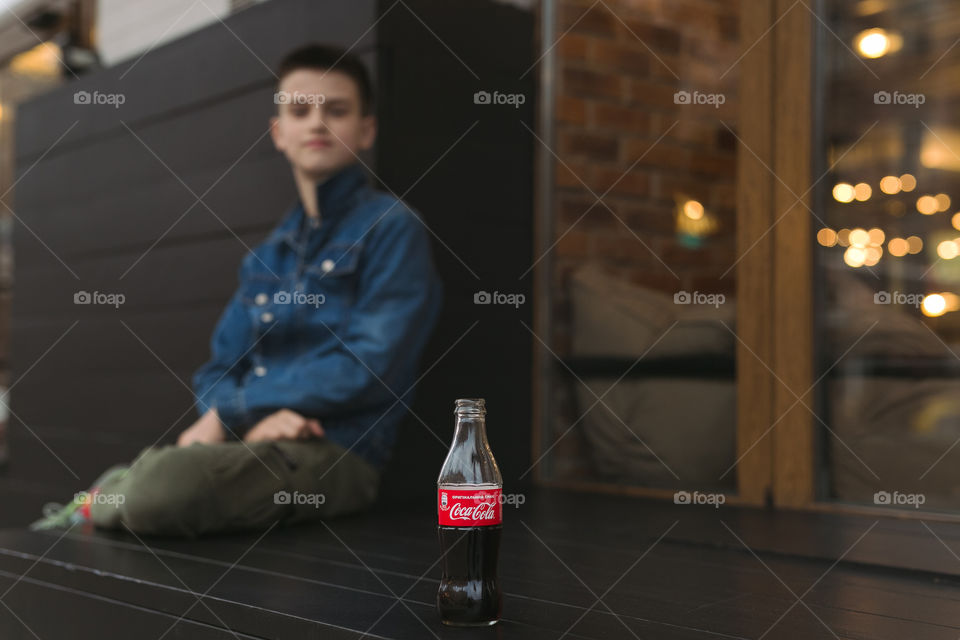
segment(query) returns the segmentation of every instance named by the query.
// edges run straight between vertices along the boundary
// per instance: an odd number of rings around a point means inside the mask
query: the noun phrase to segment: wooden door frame
[[[739,496],[745,501],[756,505],[769,501],[780,507],[802,507],[814,504],[814,462],[812,401],[813,365],[811,215],[812,68],[813,17],[805,5],[783,0],[752,0],[741,2],[740,23],[744,51],[741,66],[737,199],[738,373],[737,447]]]

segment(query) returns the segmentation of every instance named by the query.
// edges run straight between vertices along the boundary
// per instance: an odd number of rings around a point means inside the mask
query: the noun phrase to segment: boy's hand
[[[262,440],[303,439],[314,437],[322,437],[325,433],[319,421],[307,418],[289,409],[283,409],[268,416],[255,425],[244,437],[245,442],[254,442]]]
[[[227,438],[219,419],[216,409],[210,409],[198,420],[190,427],[181,433],[177,441],[177,446],[188,446],[194,442],[207,443],[213,443],[222,442]]]

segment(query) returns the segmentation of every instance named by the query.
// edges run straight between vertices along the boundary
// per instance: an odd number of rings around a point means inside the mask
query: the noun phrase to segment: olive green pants
[[[279,521],[284,524],[328,518],[362,510],[370,506],[376,498],[379,482],[379,471],[361,458],[324,438],[306,441],[277,440],[251,443],[233,442],[144,448],[123,477],[106,481],[91,504],[92,521],[99,527],[114,529],[128,528],[136,533],[193,537],[208,533],[265,528]]]

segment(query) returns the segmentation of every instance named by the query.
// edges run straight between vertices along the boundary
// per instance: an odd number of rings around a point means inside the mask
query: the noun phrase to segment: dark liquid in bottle
[[[437,598],[437,608],[444,624],[459,626],[484,626],[494,624],[501,615],[502,599],[497,572],[497,562],[503,525],[491,526],[463,527],[438,526],[438,533],[442,554],[442,576]]]

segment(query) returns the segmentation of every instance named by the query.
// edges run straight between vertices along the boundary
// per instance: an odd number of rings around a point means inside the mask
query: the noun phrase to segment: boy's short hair
[[[285,55],[276,70],[277,79],[276,84],[277,89],[285,76],[299,69],[309,69],[323,71],[337,71],[350,77],[357,86],[360,100],[361,114],[372,115],[374,106],[373,89],[369,74],[365,66],[358,57],[340,48],[317,44],[311,44],[296,48]]]

